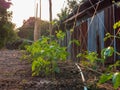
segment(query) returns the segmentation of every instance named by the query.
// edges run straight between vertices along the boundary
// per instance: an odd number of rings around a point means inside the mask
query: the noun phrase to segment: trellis
[[[109,30],[107,30],[106,25],[105,27],[106,21],[102,21],[104,20],[98,15],[97,14],[98,12],[101,8],[101,4],[105,4],[104,1],[106,0],[99,0],[98,2],[94,3],[93,4],[92,0],[88,0],[90,4],[90,7],[86,8],[86,9],[81,11],[81,12],[79,11],[81,7],[81,3],[79,6],[77,12],[76,10],[76,14],[64,21],[64,23],[75,22],[71,25],[73,25],[73,29],[74,29],[73,33],[71,33],[72,40],[73,39],[79,40],[81,45],[79,46],[78,46],[74,43],[72,44],[71,49],[71,56],[72,58],[70,59],[77,60],[76,55],[81,52],[85,50],[88,50],[88,33],[90,29],[91,24],[92,24],[96,16],[99,20],[98,21],[100,22],[103,28],[105,33],[107,33]],[[114,19],[113,22],[109,25],[111,25],[111,29],[112,28],[113,23],[115,23],[115,17],[114,12],[115,14],[114,9],[115,9],[114,6],[115,6],[113,2],[113,4],[110,4],[108,1],[109,7],[107,8],[111,8],[112,15],[110,17]],[[89,15],[89,10],[94,11],[92,16],[91,14],[90,17],[85,18],[87,17],[84,17],[82,20],[81,18],[79,19],[79,16],[83,15],[83,17],[85,12],[87,12]],[[105,46],[110,45],[113,45],[115,50],[116,50],[116,41],[114,37],[114,40],[110,41],[109,45],[107,42],[106,44],[105,42]],[[89,25],[88,24],[88,18],[90,18],[91,16],[91,19]],[[105,9],[106,11],[108,10],[103,8],[104,10],[104,19],[105,17],[105,13],[106,15]],[[115,36],[116,31],[115,33],[115,30],[111,31],[110,32],[110,33],[112,32]],[[114,62],[116,58],[116,54],[114,54]],[[101,50],[97,51],[100,52],[100,51]],[[79,20],[77,20],[78,18]],[[113,6],[110,6],[111,5]],[[81,22],[78,22],[79,21]]]

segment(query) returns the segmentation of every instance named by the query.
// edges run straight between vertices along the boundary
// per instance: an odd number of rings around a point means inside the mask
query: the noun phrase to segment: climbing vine
[[[102,67],[100,63],[104,64],[108,57],[111,57],[114,53],[118,55],[119,57],[120,55],[120,53],[115,50],[112,46],[108,46],[108,47],[103,49],[102,51],[101,49],[101,57],[102,58],[98,57],[98,53],[96,52],[88,52],[86,51],[83,53],[78,54],[77,57],[81,57],[83,60],[82,59],[82,64],[86,65],[84,66],[92,67],[90,68],[97,70],[102,68],[100,67]],[[116,88],[120,87],[120,73],[117,69],[119,66],[120,68],[120,62],[118,59],[114,64],[110,65],[105,71],[105,73],[101,75],[98,83],[101,84],[102,84],[110,80],[111,80],[113,85],[114,89],[118,89]],[[110,38],[116,38],[120,39],[120,21],[116,22],[113,26],[113,29],[116,30],[117,30],[117,31],[116,35],[112,35],[109,33],[107,33],[104,39],[105,41]],[[98,64],[99,62],[99,66]],[[104,65],[103,66],[104,68]]]

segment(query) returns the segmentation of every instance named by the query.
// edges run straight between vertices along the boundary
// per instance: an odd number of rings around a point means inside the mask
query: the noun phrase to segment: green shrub
[[[41,39],[33,43],[33,44],[26,47],[27,52],[29,52],[32,59],[32,76],[35,76],[40,74],[41,71],[42,74],[46,74],[44,75],[49,74],[55,72],[59,73],[60,71],[60,70],[57,63],[59,62],[57,61],[62,61],[66,60],[66,58],[68,54],[66,51],[66,47],[62,47],[58,44],[57,40],[52,40],[48,37],[44,37],[44,35]]]
[[[114,89],[118,89],[119,86],[120,88],[120,72],[117,71],[116,67],[120,67],[120,61],[118,60],[117,62],[109,66],[105,74],[102,74],[99,81],[100,85],[102,83],[106,83],[104,82],[111,80],[113,85]],[[102,50],[101,55],[105,60],[106,58],[112,56],[115,52],[119,57],[120,55],[120,53],[116,51],[113,47],[110,46]],[[110,38],[116,38],[120,39],[120,21],[116,22],[113,26],[114,31],[115,30],[117,30],[119,31],[115,34],[117,35],[112,35],[109,33],[107,33],[105,39],[103,40],[106,40]]]

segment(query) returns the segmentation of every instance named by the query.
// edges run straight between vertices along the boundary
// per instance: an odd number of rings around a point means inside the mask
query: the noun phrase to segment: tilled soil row
[[[21,60],[22,53],[23,55],[24,53],[18,50],[1,50],[0,53],[0,90],[83,90],[83,86],[84,86],[82,81],[80,73],[78,69],[73,62],[69,62],[69,60],[65,62],[61,62],[57,65],[60,67],[60,73],[48,76],[42,76],[32,77],[31,74],[31,64],[27,62],[29,61]],[[86,82],[87,83],[92,83],[91,85],[89,84],[89,90],[113,90],[110,86],[109,83],[107,89],[105,89],[105,86],[104,86],[101,88],[96,89],[95,83],[94,81],[97,74],[94,73],[90,71],[83,68],[82,69],[82,70],[85,76]],[[90,82],[87,82],[88,81]],[[109,87],[111,88],[108,88]]]

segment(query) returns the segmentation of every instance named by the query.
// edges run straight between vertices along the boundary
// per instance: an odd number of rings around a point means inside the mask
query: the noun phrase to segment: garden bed
[[[51,75],[47,76],[43,76],[41,75],[36,77],[32,77],[31,74],[31,64],[24,60],[25,61],[21,61],[22,52],[17,50],[1,50],[0,53],[0,90],[83,90],[84,85],[83,84],[79,70],[74,63],[69,60],[64,62],[59,62],[59,64],[58,64],[60,68],[60,73],[56,74],[55,73]],[[81,67],[82,70],[86,80],[86,84],[89,89],[90,90],[115,90],[111,87],[113,86],[109,83],[106,83],[102,85],[97,85],[98,78],[100,74],[91,70],[84,68],[86,67]]]

